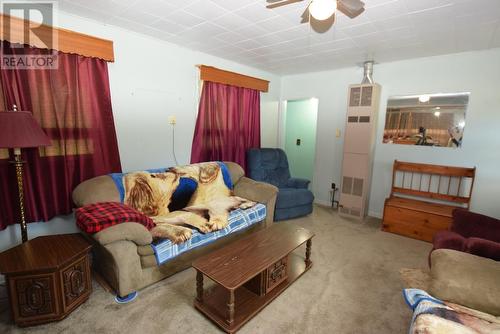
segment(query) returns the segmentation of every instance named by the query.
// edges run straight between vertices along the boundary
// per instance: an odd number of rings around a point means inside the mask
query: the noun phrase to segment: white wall
[[[279,101],[275,100],[271,101],[266,101],[261,103],[261,146],[264,147],[272,147],[270,148],[278,147],[279,135],[278,131],[279,125]]]
[[[472,210],[500,218],[500,207],[499,203],[500,191],[500,130],[500,49],[490,50],[416,59],[376,65],[374,71],[375,82],[382,84],[382,99],[376,141],[375,160],[369,210],[371,215],[381,217],[384,201],[390,191],[392,163],[396,159],[407,161],[462,166],[477,166],[477,175],[473,193],[471,206]],[[455,150],[446,148],[414,147],[381,144],[385,117],[386,101],[389,96],[396,95],[471,91],[471,98],[466,117],[466,124],[462,149]],[[354,67],[339,70],[288,76],[282,78],[282,99],[292,99],[305,96],[314,96],[319,98],[318,131],[315,185],[314,192],[320,202],[328,201],[330,181],[340,182],[343,138],[335,138],[335,128],[344,129],[347,104],[347,92],[349,84],[361,82],[362,69]]]
[[[265,79],[271,81],[269,93],[261,93],[262,109],[262,119],[270,121],[270,126],[264,126],[262,136],[264,142],[269,145],[274,145],[275,128],[272,122],[277,116],[277,109],[280,91],[280,77],[275,75],[206,54],[187,49],[147,36],[64,13],[60,13],[58,20],[61,27],[114,41],[115,63],[109,63],[109,75],[114,117],[123,171],[169,166],[175,165],[171,151],[171,127],[168,123],[168,116],[175,115],[177,119],[175,145],[176,153],[179,164],[189,164],[192,139],[197,112],[199,89],[199,81],[197,64],[205,64]],[[28,226],[31,237],[44,234],[67,233],[77,230],[71,217],[58,218],[46,223],[32,224]],[[19,225],[0,232],[0,251],[19,243]]]

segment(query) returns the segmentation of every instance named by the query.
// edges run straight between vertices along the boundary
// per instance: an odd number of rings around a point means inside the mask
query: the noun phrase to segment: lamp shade
[[[30,112],[22,111],[6,111],[4,112],[0,112],[0,148],[22,148],[46,146],[52,145],[50,140],[41,128]]]

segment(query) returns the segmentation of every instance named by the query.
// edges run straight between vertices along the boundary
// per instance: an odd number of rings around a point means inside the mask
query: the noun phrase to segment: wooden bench
[[[452,211],[457,208],[469,208],[475,175],[475,168],[470,168],[403,162],[395,160],[393,170],[392,185],[390,197],[385,200],[382,230],[425,241],[432,242],[433,235],[438,231],[448,229],[452,221]]]

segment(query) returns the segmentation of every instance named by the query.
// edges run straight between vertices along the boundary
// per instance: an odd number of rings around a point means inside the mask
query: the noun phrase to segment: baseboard
[[[316,199],[315,198],[314,203],[319,204],[325,206],[331,206],[331,202],[318,199]]]
[[[379,212],[373,211],[369,211],[368,213],[368,217],[369,216],[381,219],[383,218],[383,214]]]

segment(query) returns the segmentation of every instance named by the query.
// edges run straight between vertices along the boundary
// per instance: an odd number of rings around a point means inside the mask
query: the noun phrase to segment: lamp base
[[[14,161],[10,161],[15,165],[16,170],[16,174],[18,189],[18,194],[21,222],[20,220],[22,243],[28,241],[28,237],[27,226],[25,219],[24,195],[23,176],[23,167],[26,162],[21,159],[21,150],[18,148],[14,148]]]

